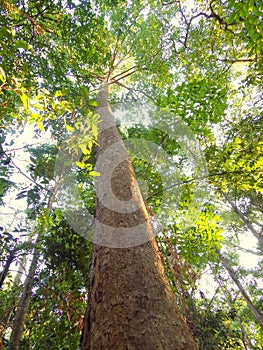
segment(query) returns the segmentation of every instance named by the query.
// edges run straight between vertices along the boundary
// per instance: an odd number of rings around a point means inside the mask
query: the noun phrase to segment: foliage
[[[28,336],[24,339],[25,343],[25,348],[33,348],[44,349],[48,347],[54,349],[68,349],[77,348],[79,341],[83,321],[83,317],[86,307],[86,299],[85,295],[88,284],[89,263],[91,252],[91,246],[88,241],[73,232],[59,211],[55,210],[44,238],[42,242],[44,254],[42,258],[44,266],[40,267],[37,276],[34,288],[32,301],[30,307],[27,327],[28,331]]]
[[[15,184],[10,180],[10,176],[12,173],[11,157],[9,154],[5,153],[4,148],[6,145],[6,137],[3,132],[4,131],[0,130],[0,171],[1,175],[0,180],[0,204],[3,204],[3,198],[6,194],[9,188]]]
[[[158,242],[164,258],[165,269],[182,310],[204,349],[244,349],[244,329],[254,349],[259,349],[262,341],[262,332],[235,286],[229,278],[226,283],[232,297],[226,296],[228,290],[218,278],[223,270],[217,251],[222,249],[231,260],[232,267],[239,266],[240,238],[262,235],[262,166],[263,162],[262,121],[262,74],[263,70],[262,39],[263,27],[261,15],[263,6],[260,1],[228,0],[223,2],[218,0],[172,1],[88,1],[54,0],[29,1],[2,0],[0,6],[0,204],[7,203],[9,193],[16,191],[16,204],[25,206],[25,225],[1,229],[1,266],[2,272],[10,256],[17,265],[20,258],[31,253],[30,237],[34,236],[34,225],[41,233],[41,253],[21,348],[77,349],[88,289],[88,280],[91,246],[86,240],[73,232],[54,202],[58,181],[54,174],[57,152],[66,152],[72,159],[81,197],[90,213],[95,212],[95,163],[98,132],[95,95],[104,78],[110,77],[111,101],[125,109],[123,102],[128,102],[131,109],[128,117],[132,118],[136,111],[131,107],[134,100],[144,103],[152,102],[160,109],[152,115],[151,123],[129,125],[120,120],[120,129],[123,139],[131,143],[140,140],[143,148],[130,155],[143,197],[158,235]],[[42,135],[50,135],[52,141],[37,147],[27,145],[30,165],[23,171],[27,178],[24,185],[18,187],[14,175],[17,170],[14,159],[19,151],[10,139],[10,130],[18,127],[20,133],[27,124],[35,125],[36,137],[41,142]],[[5,328],[12,325],[14,314],[11,306],[16,304],[22,287],[12,285],[13,276],[10,271],[0,295],[1,322]],[[253,270],[237,271],[238,278],[244,282],[256,307],[262,314],[259,280],[262,269],[260,261]],[[182,147],[177,119],[185,124],[192,133],[182,136],[189,141],[198,140],[201,170],[192,169],[188,158],[193,148]],[[212,268],[218,288],[210,299],[197,296],[198,284],[208,269]],[[151,153],[151,143],[166,154],[165,159],[155,153],[148,159],[144,156]],[[259,240],[258,251],[262,253],[262,244]],[[166,186],[167,179],[173,180]]]
[[[202,347],[209,349],[220,349],[224,350],[229,349],[243,349],[242,340],[242,336],[241,331],[238,324],[235,320],[235,310],[232,309],[228,310],[219,309],[213,310],[213,312],[209,309],[205,309],[200,313],[197,325],[197,331],[199,336],[201,340]]]

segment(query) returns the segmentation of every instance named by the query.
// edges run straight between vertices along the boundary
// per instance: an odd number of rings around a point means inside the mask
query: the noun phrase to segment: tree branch
[[[254,228],[254,227],[248,218],[241,212],[237,206],[229,197],[224,191],[220,190],[218,192],[222,195],[223,195],[227,202],[229,203],[233,210],[239,217],[244,223],[249,230],[251,231],[261,244],[262,246],[263,244],[263,235]]]
[[[19,14],[24,18],[30,21],[32,25],[33,25],[35,29],[35,33],[40,35],[43,34],[44,34],[44,30],[37,22],[32,16],[30,16],[25,12],[19,9],[18,7],[11,4],[5,0],[2,0],[2,3],[5,8],[8,12],[18,13]]]

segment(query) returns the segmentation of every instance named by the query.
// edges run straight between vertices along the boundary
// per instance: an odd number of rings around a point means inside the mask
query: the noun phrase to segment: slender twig
[[[114,75],[112,79],[119,80],[119,79],[116,79],[116,77],[121,76],[120,79],[121,79],[125,77],[125,76],[122,75],[130,71],[131,70],[136,69],[137,66],[136,65],[132,67],[127,69],[127,70],[124,71],[118,74],[115,75],[115,77]]]
[[[119,31],[116,41],[114,50],[112,55],[109,71],[107,77],[107,79],[105,80],[109,81],[110,77],[111,74],[114,69],[114,63],[118,53],[118,49],[119,41],[120,31]]]
[[[244,172],[240,171],[235,171],[231,172],[224,172],[212,174],[208,174],[203,176],[193,178],[179,182],[177,182],[161,190],[154,193],[147,198],[147,200],[151,198],[156,195],[160,194],[164,191],[166,191],[174,187],[186,184],[197,181],[202,180],[213,177],[220,176],[227,174],[234,174],[234,173],[238,174],[242,174]]]
[[[252,58],[253,59],[230,59],[224,58],[226,59],[216,59],[216,61],[230,63],[240,63],[253,62],[256,60]]]
[[[45,190],[45,188],[34,180],[34,179],[31,178],[26,174],[15,164],[13,160],[11,160],[11,162],[16,169],[17,169],[19,173],[29,180],[29,181],[34,183],[40,188]]]
[[[125,75],[124,75],[117,79],[113,78],[111,78],[112,82],[109,83],[109,85],[113,83],[116,83],[125,78],[135,73],[135,71],[131,71],[133,72],[130,72]]]

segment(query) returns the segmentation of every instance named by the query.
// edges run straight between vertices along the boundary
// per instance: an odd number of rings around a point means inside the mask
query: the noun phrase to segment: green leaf
[[[96,107],[97,106],[99,106],[99,104],[96,100],[92,99],[88,101],[88,105]]]
[[[97,177],[100,176],[100,172],[94,171],[90,171],[89,174],[91,176]]]
[[[88,89],[87,91],[86,87],[80,87],[80,91],[81,95],[83,98],[87,98],[88,96]]]
[[[36,105],[34,102],[33,107],[40,110],[45,110],[44,106],[43,105],[37,104]]]
[[[25,50],[29,50],[30,48],[30,46],[26,41],[22,40],[17,40],[15,43],[14,48],[16,49],[21,48]]]
[[[65,95],[69,94],[70,90],[62,88],[62,90],[58,90],[56,91],[54,96],[57,97],[65,96]]]
[[[0,69],[0,80],[5,83],[6,81],[6,75],[4,70],[1,66]]]
[[[81,150],[84,155],[89,155],[90,154],[90,150],[88,149],[87,148],[86,144],[84,145],[85,144],[80,144],[79,146]]]
[[[37,121],[36,122],[36,123],[40,130],[44,132],[45,130],[45,128],[43,124],[41,123],[43,122]]]
[[[45,96],[41,94],[39,95],[38,95],[34,98],[38,101],[42,101],[41,100],[45,99]]]
[[[27,96],[24,92],[21,96],[20,94],[20,98],[23,103],[25,110],[28,110],[29,106],[29,102],[28,95]]]
[[[41,116],[37,113],[32,113],[30,114],[31,118],[33,118],[35,120],[40,120],[41,118]]]
[[[56,91],[54,96],[56,97],[60,97],[64,95],[63,94],[61,90],[58,90]]]
[[[74,128],[71,126],[67,124],[66,127],[66,129],[70,132],[74,132]]]
[[[86,168],[85,167],[85,163],[77,161],[76,164],[76,165],[82,169]]]
[[[97,138],[98,134],[98,126],[96,124],[92,124],[92,131],[95,138]]]

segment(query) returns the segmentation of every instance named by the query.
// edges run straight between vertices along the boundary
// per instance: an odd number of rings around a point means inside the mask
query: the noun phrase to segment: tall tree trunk
[[[40,256],[40,252],[38,247],[42,233],[45,230],[42,226],[42,231],[40,227],[39,232],[40,232],[37,237],[30,267],[26,278],[24,283],[22,295],[16,311],[15,317],[10,338],[9,350],[19,350],[22,337],[27,314],[29,308],[31,297],[31,291],[33,286],[35,274],[37,268],[38,260]],[[51,209],[57,193],[58,187],[58,183],[56,183],[52,193],[49,198],[48,203],[46,214],[46,218],[50,215]],[[30,239],[31,242],[31,236]]]
[[[237,322],[239,324],[242,336],[242,340],[245,350],[253,350],[253,346],[247,333],[243,325],[242,321],[238,315],[234,315],[234,318]],[[227,288],[225,288],[226,292],[226,299],[229,306],[232,310],[235,310],[235,305],[232,299],[231,292],[230,294],[227,290]]]
[[[23,274],[26,269],[27,261],[28,261],[27,257],[28,258],[26,254],[24,254],[21,259],[21,260],[18,261],[18,266],[16,274],[14,278],[13,285],[14,288],[17,288],[21,283],[21,278]]]
[[[9,304],[12,306],[7,307],[7,308],[5,312],[5,318],[2,322],[1,325],[2,329],[1,330],[1,334],[0,338],[4,336],[8,327],[9,327],[10,320],[13,314],[16,307],[16,301],[18,298],[20,282],[21,282],[21,278],[24,268],[26,264],[26,256],[25,254],[22,258],[22,259],[23,260],[18,262],[18,269],[13,282],[12,288],[10,292],[11,303]]]
[[[31,290],[33,285],[35,273],[37,267],[37,263],[39,258],[39,252],[36,247],[33,253],[32,261],[24,284],[21,298],[17,308],[11,334],[10,341],[9,350],[19,350],[20,346],[20,342],[22,338],[23,330],[31,298]]]
[[[108,103],[108,88],[106,82],[98,95],[100,121],[99,144],[97,163],[97,169],[101,174],[97,182],[97,191],[96,214],[94,230],[94,241],[92,267],[89,301],[82,335],[81,350],[103,350],[107,349],[122,350],[126,349],[143,350],[161,349],[172,350],[193,350],[197,348],[185,321],[181,315],[169,282],[165,275],[161,257],[154,236],[147,211],[143,202],[131,163],[114,122],[114,118]],[[117,208],[121,201],[124,205],[129,201],[129,205],[135,209],[131,212],[125,212]],[[112,173],[109,169],[110,165],[116,163],[116,157],[120,160]]]
[[[224,280],[215,276],[218,274],[216,272],[214,277],[219,286],[217,288],[222,290],[224,295],[225,295],[226,301],[231,310],[235,311],[234,312],[233,316],[235,321],[239,324],[242,335],[242,339],[243,345],[245,350],[253,350],[253,345],[252,345],[249,337],[244,327],[241,319],[238,315],[238,312],[235,312],[236,306],[235,307],[235,302],[232,295],[228,290],[226,285],[224,285]],[[208,304],[211,305],[211,302]]]
[[[251,300],[249,296],[246,292],[242,285],[239,281],[238,277],[237,277],[235,272],[232,268],[228,263],[227,259],[218,251],[220,250],[216,250],[221,262],[225,268],[228,272],[231,278],[234,282],[235,283],[246,302],[251,311],[258,322],[262,330],[263,330],[263,316],[258,310]]]
[[[14,249],[9,253],[9,256],[1,273],[0,274],[0,289],[2,288],[4,281],[8,273],[10,266],[15,258],[16,248],[12,248]]]
[[[239,210],[237,206],[224,191],[219,191],[224,197],[231,206],[234,211],[244,223],[246,226],[253,234],[258,240],[261,245],[263,245],[263,231],[259,232],[255,229],[253,225],[245,215]]]

